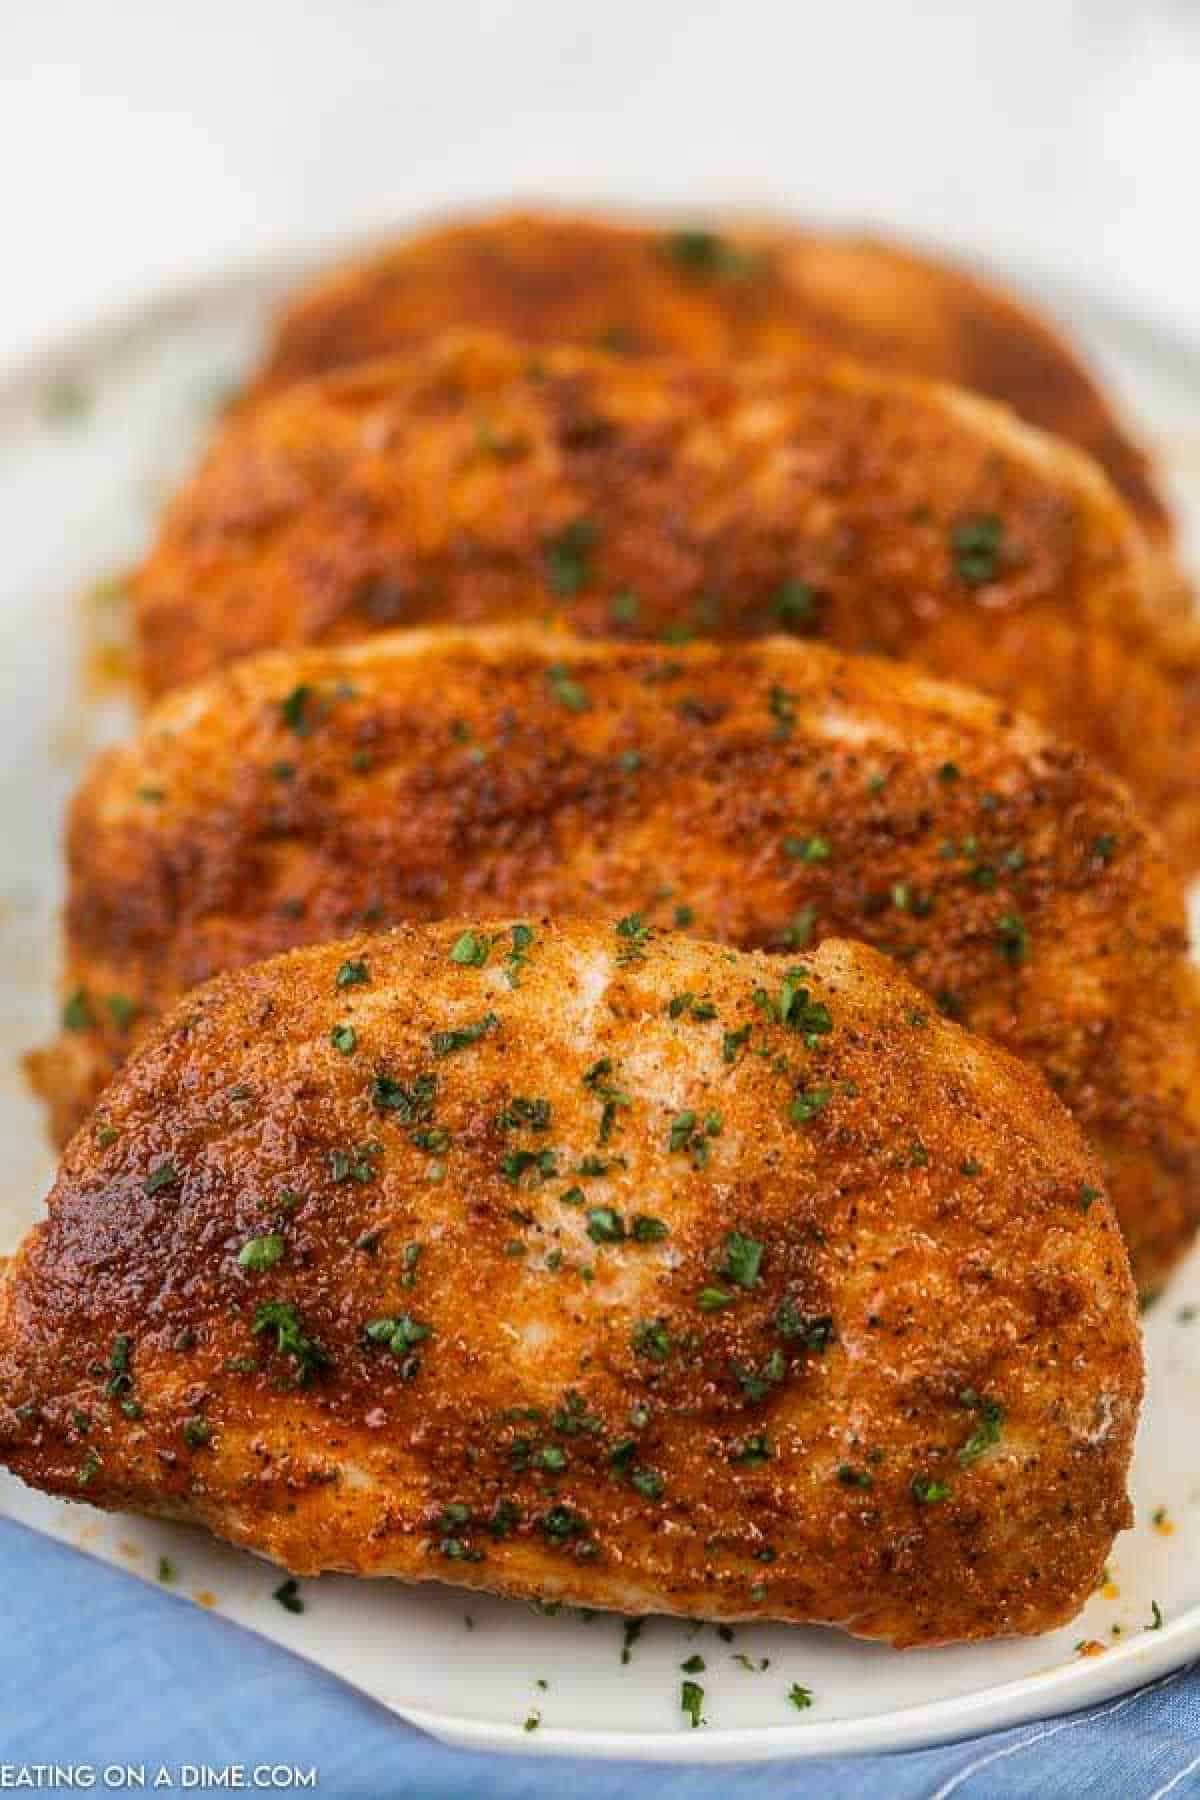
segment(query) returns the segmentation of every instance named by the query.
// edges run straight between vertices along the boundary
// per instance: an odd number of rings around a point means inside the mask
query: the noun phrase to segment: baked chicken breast
[[[635,637],[742,637],[782,628],[908,659],[1021,706],[1094,753],[1127,780],[1188,868],[1200,864],[1200,634],[1148,600],[1154,577],[1141,533],[1095,466],[972,396],[877,374],[826,358],[715,369],[564,349],[532,356],[512,342],[477,335],[295,389],[230,424],[168,513],[159,540],[132,583],[142,672],[152,694],[262,647],[349,640],[395,624],[489,622],[561,614],[580,632]]]
[[[1125,1487],[1142,1380],[1134,1291],[1116,1222],[1077,1127],[1034,1072],[929,1012],[925,998],[872,950],[831,939],[801,965],[655,934],[640,922],[553,924],[481,919],[306,949],[228,976],[190,995],[126,1067],[68,1150],[48,1208],[0,1286],[0,1458],[28,1483],[73,1498],[196,1522],[301,1574],[329,1570],[444,1582],[621,1611],[823,1622],[900,1645],[1040,1632],[1071,1617],[1092,1590],[1116,1531],[1131,1522]]]
[[[614,348],[625,354],[668,351],[725,361],[749,354],[791,352],[816,344],[889,369],[975,389],[1086,451],[1100,463],[1154,538],[1169,535],[1169,516],[1145,454],[1070,343],[1056,327],[994,281],[980,278],[946,261],[876,237],[797,227],[781,220],[728,222],[719,230],[551,213],[511,213],[457,220],[415,233],[318,277],[284,312],[252,399],[300,379],[423,343],[444,329],[468,324],[501,329],[527,342],[563,342]]]
[[[362,927],[488,911],[640,917],[737,945],[796,952],[833,933],[863,937],[900,960],[937,1006],[1039,1065],[1099,1149],[1141,1284],[1152,1289],[1191,1239],[1200,1211],[1200,1013],[1179,888],[1121,788],[1082,757],[977,694],[930,681],[907,668],[788,639],[676,647],[595,643],[520,626],[487,632],[401,632],[337,650],[265,654],[160,704],[135,740],[100,757],[78,795],[70,822],[63,1031],[33,1063],[61,1139],[80,1122],[133,1044],[188,987],[224,969]]]

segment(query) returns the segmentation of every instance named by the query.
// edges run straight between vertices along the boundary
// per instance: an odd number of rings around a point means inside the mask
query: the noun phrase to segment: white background
[[[4,241],[0,304],[0,365],[76,324],[165,285],[270,251],[372,229],[420,208],[516,193],[782,205],[809,214],[873,221],[1059,275],[1071,275],[1200,339],[1200,0],[699,0],[543,0],[399,4],[368,0],[0,0],[0,180]]]

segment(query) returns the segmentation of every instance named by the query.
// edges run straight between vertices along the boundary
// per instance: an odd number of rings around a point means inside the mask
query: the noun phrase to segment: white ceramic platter
[[[710,1628],[651,1619],[623,1663],[620,1620],[536,1611],[455,1591],[328,1578],[304,1584],[305,1612],[293,1616],[272,1599],[279,1572],[194,1533],[43,1498],[0,1476],[0,1511],[153,1581],[166,1555],[179,1591],[320,1664],[447,1741],[483,1748],[702,1761],[756,1759],[913,1746],[1069,1709],[1134,1686],[1200,1654],[1200,1255],[1194,1257],[1146,1321],[1151,1379],[1134,1474],[1137,1526],[1118,1541],[1107,1582],[1072,1625],[1041,1640],[900,1654],[820,1629],[740,1628],[732,1645]],[[53,1170],[38,1111],[26,1093],[18,1059],[52,1024],[61,809],[87,755],[129,721],[120,687],[106,693],[95,684],[95,638],[120,625],[105,582],[140,550],[164,495],[189,459],[221,396],[255,352],[269,307],[298,272],[296,266],[241,275],[92,333],[0,384],[0,929],[0,1252],[10,1248],[37,1214]],[[1178,345],[1084,297],[1043,287],[1043,297],[1070,322],[1155,439],[1196,546],[1200,546],[1200,364]],[[680,1662],[698,1652],[704,1659],[704,1726],[692,1730],[680,1709]],[[799,1713],[787,1698],[793,1682],[811,1691],[812,1705]],[[1076,1651],[1087,1639],[1104,1646],[1103,1654]]]

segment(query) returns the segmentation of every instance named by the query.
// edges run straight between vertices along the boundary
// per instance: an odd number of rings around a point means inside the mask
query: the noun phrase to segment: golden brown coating
[[[977,390],[1085,450],[1102,465],[1153,537],[1169,536],[1169,517],[1144,453],[1071,345],[1050,323],[991,280],[983,280],[942,259],[874,237],[798,228],[782,221],[731,223],[719,233],[575,215],[503,213],[426,229],[319,278],[286,309],[252,399],[304,378],[422,343],[441,331],[466,324],[501,329],[527,342],[563,342],[619,348],[625,355],[664,351],[721,359],[823,346],[890,369]]]
[[[1093,465],[970,395],[901,381],[826,359],[715,369],[560,349],[532,357],[510,342],[476,335],[296,389],[228,426],[199,474],[171,506],[159,542],[134,581],[142,670],[154,693],[261,647],[349,640],[394,624],[493,622],[559,613],[587,635],[744,637],[785,627],[850,648],[902,656],[1022,706],[1123,774],[1187,867],[1200,863],[1200,636],[1147,602],[1153,578],[1141,533]]]
[[[140,1034],[190,986],[226,968],[371,925],[507,910],[613,917],[629,912],[744,947],[797,948],[834,933],[864,938],[896,956],[940,1006],[1041,1067],[1099,1148],[1141,1282],[1152,1288],[1188,1244],[1200,1215],[1200,1008],[1179,889],[1122,789],[1085,760],[976,694],[932,682],[901,665],[845,656],[788,638],[674,648],[585,642],[518,626],[491,632],[402,632],[338,650],[263,655],[160,704],[134,741],[100,758],[77,798],[70,824],[64,1031],[35,1067],[61,1138],[78,1124]]]
[[[934,1014],[885,957],[832,939],[801,965],[655,934],[638,924],[474,921],[315,947],[224,977],[192,994],[128,1065],[69,1148],[48,1208],[0,1289],[0,1458],[29,1483],[73,1498],[195,1521],[292,1569],[431,1579],[635,1613],[820,1621],[902,1645],[1041,1632],[1082,1606],[1130,1509],[1124,1492],[1142,1383],[1134,1292],[1117,1224],[1077,1128],[1036,1074]]]

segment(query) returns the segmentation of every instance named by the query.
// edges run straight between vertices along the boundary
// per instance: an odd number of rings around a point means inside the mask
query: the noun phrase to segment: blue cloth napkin
[[[316,1793],[339,1800],[461,1800],[464,1795],[527,1800],[570,1793],[572,1800],[625,1800],[641,1791],[663,1800],[773,1800],[812,1793],[826,1800],[1028,1797],[1154,1800],[1200,1795],[1200,1663],[1095,1709],[957,1745],[901,1754],[734,1767],[563,1761],[559,1758],[488,1756],[445,1748],[323,1672],[215,1616],[8,1521],[0,1520],[0,1791],[15,1785],[15,1769],[51,1763],[96,1769],[94,1792],[103,1793],[105,1765],[145,1766],[147,1792],[184,1792],[183,1765],[247,1767],[266,1764],[316,1767]],[[172,1787],[151,1785],[160,1766],[169,1770]],[[69,1791],[42,1783],[41,1792]]]

